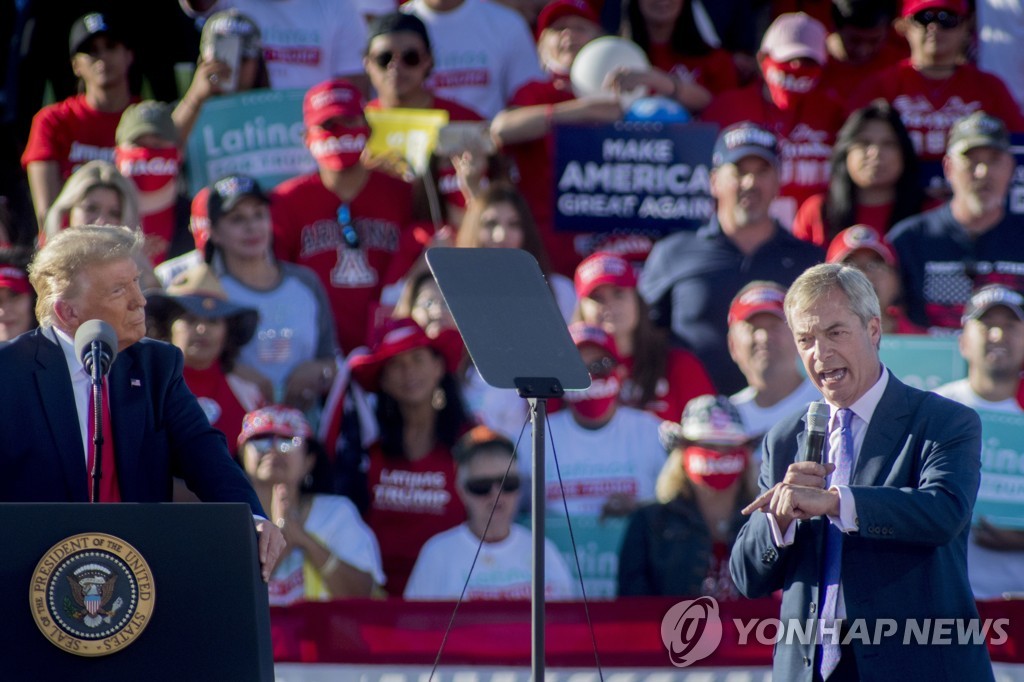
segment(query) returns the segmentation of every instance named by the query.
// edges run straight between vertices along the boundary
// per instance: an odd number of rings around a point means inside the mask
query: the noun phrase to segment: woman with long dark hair
[[[626,8],[627,20],[624,24],[623,34],[642,48],[653,66],[680,77],[694,80],[713,94],[740,86],[738,71],[730,53],[720,47],[720,41],[714,28],[703,7],[688,0],[629,0]]]
[[[830,178],[827,191],[807,199],[799,209],[793,224],[793,235],[824,247],[842,230],[857,224],[867,225],[883,235],[897,222],[921,211],[924,197],[921,186],[917,155],[898,112],[885,100],[877,100],[853,112],[839,131],[830,162]]]
[[[432,340],[411,318],[386,321],[369,353],[351,356],[348,361],[353,378],[364,389],[374,394],[376,402],[375,414],[380,437],[369,449],[367,477],[369,492],[368,522],[379,540],[389,595],[401,596],[420,549],[427,539],[464,521],[465,510],[456,492],[452,446],[471,426],[454,374],[462,352],[461,344],[449,343],[454,338],[446,334]]]
[[[681,348],[670,348],[666,336],[651,321],[648,307],[636,289],[637,280],[632,265],[620,256],[608,253],[596,253],[584,260],[575,271],[575,286],[580,299],[574,318],[600,328],[614,338],[622,363],[627,373],[620,396],[620,402],[670,420],[676,419],[690,400],[700,395],[716,393],[713,384],[702,364],[695,355]]]

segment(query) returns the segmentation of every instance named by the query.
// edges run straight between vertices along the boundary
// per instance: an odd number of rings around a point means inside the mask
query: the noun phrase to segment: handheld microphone
[[[823,455],[827,434],[830,411],[828,404],[822,401],[816,401],[809,404],[806,419],[806,439],[804,460],[815,462],[819,464],[823,464]]]
[[[81,360],[86,369],[91,375],[95,375],[94,368],[98,368],[100,376],[106,376],[117,354],[118,342],[117,334],[111,325],[99,319],[85,321],[75,333],[75,353]]]

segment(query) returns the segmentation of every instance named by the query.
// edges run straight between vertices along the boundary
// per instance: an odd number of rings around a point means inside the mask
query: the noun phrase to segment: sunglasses
[[[287,438],[279,436],[265,436],[263,437],[253,438],[248,441],[260,455],[264,455],[275,449],[281,453],[287,453],[295,449],[302,447],[305,443],[305,439],[301,437],[297,437]]]
[[[511,475],[504,479],[504,483],[502,486],[502,477],[476,478],[466,480],[464,484],[465,490],[471,494],[477,496],[484,496],[489,494],[493,490],[495,486],[501,486],[501,491],[509,493],[516,492],[520,487],[520,480],[518,476]]]
[[[587,369],[591,377],[606,377],[611,375],[614,371],[617,365],[614,359],[608,356],[604,356],[598,360],[593,361],[587,365]]]
[[[401,64],[407,67],[415,67],[423,63],[424,56],[420,51],[413,49],[409,49],[397,54],[388,50],[371,56],[370,60],[380,68],[385,69],[397,58]]]
[[[921,26],[928,26],[929,24],[936,23],[943,29],[954,29],[961,23],[961,17],[955,14],[945,10],[925,10],[913,15],[913,21]]]

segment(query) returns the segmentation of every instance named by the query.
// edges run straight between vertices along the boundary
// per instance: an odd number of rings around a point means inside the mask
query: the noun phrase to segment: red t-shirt
[[[376,444],[370,448],[370,465],[368,475],[370,499],[367,521],[377,538],[380,547],[384,572],[387,578],[386,589],[391,596],[402,596],[407,581],[423,544],[431,537],[465,521],[466,511],[455,489],[455,464],[449,449],[439,444],[426,457],[414,462],[401,458],[387,458]]]
[[[86,162],[99,159],[112,162],[115,144],[115,134],[122,112],[99,112],[88,105],[84,94],[80,94],[42,108],[34,117],[26,146],[21,158],[22,166],[27,168],[28,164],[35,161],[58,161],[62,180],[66,180],[74,170]]]
[[[690,77],[713,94],[719,93],[739,87],[739,76],[731,55],[725,49],[715,49],[704,55],[694,56],[679,55],[667,44],[652,44],[647,53],[651,64],[655,67],[683,78]]]
[[[819,86],[841,93],[848,92],[871,79],[876,78],[880,73],[908,57],[909,50],[904,39],[887,41],[872,60],[864,64],[857,65],[846,62],[839,61],[830,55],[825,65]]]
[[[454,101],[434,96],[432,106],[424,108],[444,110],[448,112],[450,122],[461,121],[479,121],[483,120],[482,116],[473,110],[465,106]],[[377,97],[366,104],[366,110],[385,110]]]
[[[844,122],[846,116],[842,101],[835,92],[820,87],[800,98],[793,108],[783,111],[767,98],[762,83],[758,82],[749,86],[724,93],[715,98],[702,115],[703,120],[717,123],[721,128],[743,121],[751,121],[771,131],[778,137],[780,157],[780,197],[791,199],[790,216],[795,215],[797,209],[807,198],[826,189],[829,176],[829,163],[836,134]]]
[[[401,279],[422,251],[424,231],[415,229],[412,222],[412,190],[410,184],[398,178],[372,170],[362,191],[349,204],[350,216],[359,241],[358,249],[347,246],[337,216],[342,200],[324,186],[317,173],[286,180],[270,193],[271,211],[274,227],[274,249],[278,258],[314,269],[324,285],[331,303],[339,342],[345,353],[366,343],[371,309],[379,301],[382,288]]]
[[[980,109],[1003,120],[1011,132],[1024,131],[1024,119],[1017,104],[1001,79],[970,64],[959,65],[950,78],[937,80],[927,78],[914,68],[909,58],[887,69],[858,88],[849,100],[849,111],[858,108],[877,98],[885,98],[897,109],[920,158],[924,160],[939,160],[945,153],[948,130],[956,120]]]
[[[514,161],[518,170],[518,187],[530,208],[551,262],[554,271],[571,278],[581,258],[574,245],[576,233],[568,232],[555,232],[553,223],[554,183],[553,165],[554,155],[554,137],[550,132],[545,137],[528,142],[511,145],[504,150]],[[509,107],[519,107],[559,103],[575,99],[567,77],[553,80],[530,82],[521,87],[512,98]]]
[[[620,401],[627,405],[641,408],[665,420],[679,421],[685,406],[691,399],[701,395],[716,393],[712,382],[700,361],[695,355],[683,349],[673,348],[668,351],[666,362],[665,376],[658,380],[655,390],[655,398],[644,406],[636,405],[640,395],[630,395],[640,390],[629,377],[624,383]],[[634,363],[633,357],[622,360],[631,377]]]
[[[226,375],[217,363],[205,370],[197,370],[186,366],[183,370],[183,378],[188,388],[197,398],[211,424],[225,435],[229,451],[233,457],[237,457],[237,441],[246,412],[228,383]]]
[[[827,236],[822,213],[826,197],[825,192],[810,197],[802,204],[793,223],[792,230],[794,236],[826,248],[830,240]],[[874,229],[882,237],[888,230],[893,207],[893,202],[876,206],[859,205],[855,213],[855,222],[850,225],[840,227],[841,230],[856,224],[866,225]]]

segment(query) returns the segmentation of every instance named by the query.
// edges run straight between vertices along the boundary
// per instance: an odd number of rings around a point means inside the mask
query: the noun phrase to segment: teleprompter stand
[[[532,428],[532,453],[533,473],[531,502],[533,558],[531,615],[532,680],[540,682],[544,679],[544,567],[545,463],[545,428],[547,399],[562,397],[565,390],[582,390],[590,385],[589,375],[536,260],[526,252],[518,249],[438,248],[428,249],[427,261],[478,372],[490,386],[514,390],[529,403]]]

